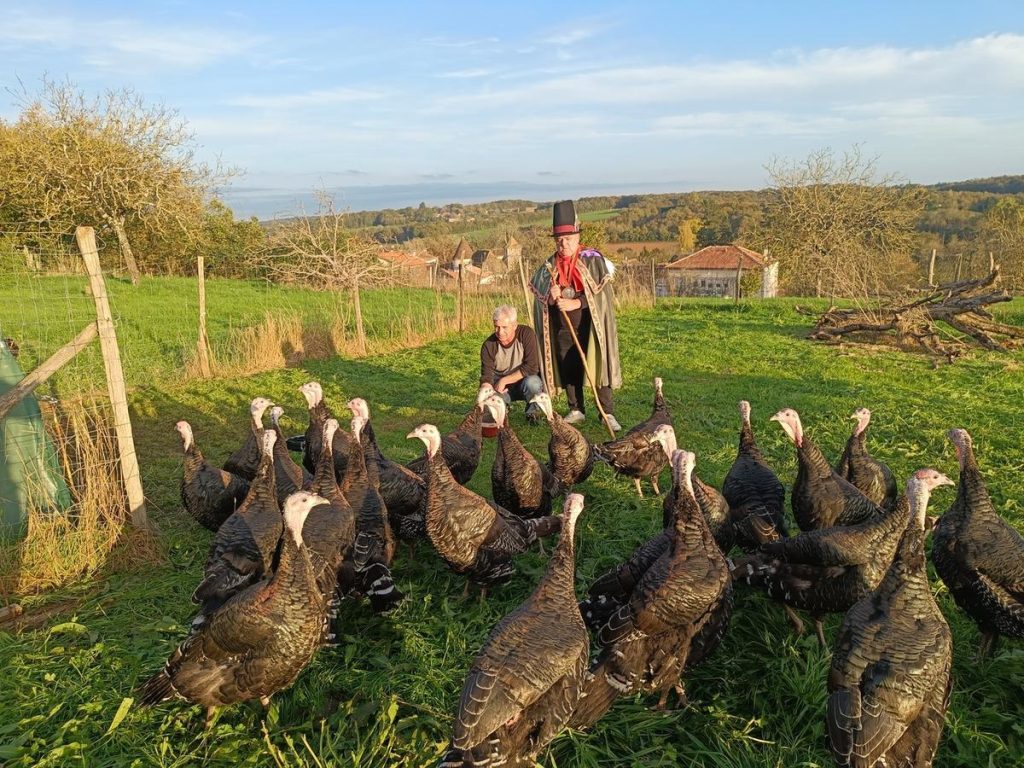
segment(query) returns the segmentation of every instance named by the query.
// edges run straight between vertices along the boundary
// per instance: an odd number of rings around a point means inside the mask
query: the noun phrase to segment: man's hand
[[[582,301],[578,299],[567,299],[561,298],[556,301],[558,307],[561,311],[568,312],[579,309],[582,305]]]
[[[500,394],[504,394],[507,389],[507,384],[504,377],[498,380],[494,386],[496,392]]]

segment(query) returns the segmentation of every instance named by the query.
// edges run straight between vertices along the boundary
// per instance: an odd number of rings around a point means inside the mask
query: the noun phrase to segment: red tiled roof
[[[770,262],[764,255],[738,245],[730,244],[708,246],[693,253],[664,265],[667,269],[688,269],[719,270],[736,269],[737,265],[740,260],[743,269],[762,269]]]
[[[426,267],[428,263],[420,257],[409,253],[398,251],[384,251],[379,254],[378,259],[389,262],[395,266],[408,267]]]

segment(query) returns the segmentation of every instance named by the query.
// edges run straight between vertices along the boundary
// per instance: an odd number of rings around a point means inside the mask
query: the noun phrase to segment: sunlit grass
[[[20,634],[0,634],[0,761],[11,766],[433,766],[450,734],[451,719],[467,666],[494,623],[528,594],[547,562],[534,551],[519,559],[520,573],[482,603],[460,600],[463,581],[446,571],[426,545],[419,546],[413,563],[401,552],[394,571],[407,600],[391,617],[373,617],[363,605],[342,606],[339,647],[323,650],[291,689],[277,696],[269,714],[252,704],[231,708],[205,733],[201,709],[178,702],[131,714],[108,734],[117,710],[139,680],[156,670],[182,637],[192,611],[189,595],[197,582],[211,534],[194,526],[179,507],[180,442],[172,424],[182,417],[193,423],[197,443],[210,460],[221,461],[239,444],[246,430],[247,401],[259,393],[285,406],[286,432],[303,432],[307,416],[297,386],[313,377],[323,383],[327,400],[340,414],[344,398],[359,395],[369,400],[379,441],[388,455],[405,461],[423,450],[403,435],[425,420],[450,429],[468,408],[478,375],[480,331],[371,357],[312,360],[243,378],[163,382],[134,391],[132,408],[143,480],[152,515],[164,533],[167,563],[87,581],[24,601],[28,615],[59,608],[45,624]],[[869,447],[901,477],[926,464],[955,476],[956,459],[943,434],[951,425],[969,428],[993,499],[1006,518],[1024,530],[1024,450],[1021,446],[1024,353],[976,353],[950,367],[906,353],[823,346],[804,340],[811,320],[792,311],[792,300],[742,304],[707,300],[659,302],[652,310],[628,310],[619,317],[626,388],[617,393],[616,416],[627,426],[648,416],[653,375],[662,375],[682,447],[697,451],[699,476],[719,485],[735,455],[738,399],[749,399],[760,447],[788,486],[796,473],[793,450],[769,416],[786,405],[800,410],[807,432],[830,457],[838,454],[850,430],[849,414],[861,404],[873,408]],[[824,701],[829,654],[811,637],[794,638],[777,606],[754,594],[739,590],[730,632],[716,655],[687,678],[690,709],[658,714],[642,699],[621,700],[591,733],[563,734],[540,761],[559,768],[694,765],[721,768],[832,766],[825,744]],[[974,663],[979,634],[934,579],[934,590],[955,634],[953,702],[936,767],[1017,766],[1024,762],[1024,643],[1005,640],[992,661]],[[588,503],[578,528],[578,590],[657,528],[661,499],[636,499],[631,484],[599,468],[583,488]],[[511,422],[534,453],[546,451],[547,429],[528,428],[517,405]],[[487,440],[484,460],[470,486],[486,494],[494,445]],[[1024,310],[1020,301],[998,310],[1020,323]],[[590,412],[584,431],[596,440],[602,436]],[[953,498],[948,491],[933,499],[939,513]],[[841,616],[826,621],[826,635],[834,638]]]

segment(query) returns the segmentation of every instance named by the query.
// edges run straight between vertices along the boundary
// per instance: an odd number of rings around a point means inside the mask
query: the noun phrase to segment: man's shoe
[[[578,410],[571,410],[564,419],[565,422],[569,424],[576,424],[585,421],[585,414]]]
[[[607,414],[607,423],[611,430],[618,433],[622,428],[616,418],[611,414]]]

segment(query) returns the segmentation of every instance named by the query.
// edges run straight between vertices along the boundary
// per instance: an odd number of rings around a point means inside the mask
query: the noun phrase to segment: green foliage
[[[305,429],[305,408],[296,388],[313,377],[323,383],[327,401],[338,414],[346,397],[363,395],[371,405],[375,429],[386,455],[405,462],[423,450],[403,436],[423,420],[451,429],[469,407],[476,384],[480,336],[469,334],[422,347],[360,360],[332,359],[236,380],[165,382],[133,390],[131,402],[144,486],[166,547],[167,563],[96,579],[53,594],[23,598],[29,618],[53,611],[52,618],[21,634],[0,633],[0,761],[11,768],[35,766],[433,766],[451,732],[451,720],[467,665],[495,623],[527,595],[547,563],[535,550],[518,560],[520,573],[482,602],[460,600],[464,580],[447,572],[427,545],[418,546],[414,561],[400,554],[394,569],[398,585],[409,597],[391,617],[374,617],[363,605],[344,604],[338,621],[340,645],[322,650],[292,688],[276,697],[268,713],[253,703],[230,708],[204,733],[202,710],[174,701],[118,719],[136,684],[156,671],[183,636],[193,609],[188,597],[197,582],[211,534],[192,525],[179,506],[180,442],[171,425],[181,417],[192,421],[198,445],[211,461],[220,462],[245,438],[248,400],[260,393],[286,406],[285,431],[292,435]],[[627,426],[650,414],[651,376],[662,375],[682,446],[696,451],[700,477],[718,486],[735,456],[739,399],[750,399],[758,445],[788,486],[796,475],[793,449],[769,416],[781,407],[795,407],[826,455],[837,456],[851,428],[848,416],[860,404],[874,409],[869,446],[901,479],[920,466],[934,466],[955,477],[956,459],[943,434],[951,425],[970,428],[993,501],[1010,522],[1024,528],[1024,456],[1014,424],[1024,391],[1020,374],[1024,353],[980,353],[937,370],[927,358],[897,352],[828,347],[806,341],[811,319],[793,312],[793,301],[662,300],[651,310],[623,312],[619,322],[626,387],[616,394],[616,415]],[[698,765],[708,768],[752,768],[833,765],[824,745],[825,680],[830,656],[810,637],[794,638],[776,604],[740,589],[730,631],[715,657],[687,676],[690,709],[658,713],[642,699],[620,701],[590,734],[562,734],[541,761],[560,768]],[[933,587],[955,636],[954,688],[937,768],[1011,767],[1024,762],[1024,645],[1005,640],[991,661],[974,663],[979,634],[933,577]],[[661,499],[635,497],[631,484],[600,467],[582,489],[588,502],[578,528],[577,590],[621,560],[659,525]],[[519,406],[510,415],[511,424],[534,454],[545,455],[548,429],[527,427]],[[160,349],[139,346],[125,357],[131,369],[159,368]],[[494,441],[485,441],[485,457],[470,487],[487,494]],[[1004,321],[1024,323],[1024,302],[994,308]],[[940,513],[953,498],[948,491],[934,499],[932,512]],[[593,417],[582,426],[593,440],[603,437]],[[238,284],[238,305],[251,301],[251,286]],[[831,616],[825,632],[833,640],[842,617]],[[126,292],[112,295],[115,312],[125,310]]]

